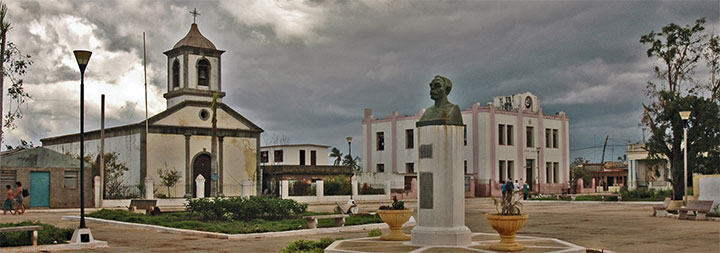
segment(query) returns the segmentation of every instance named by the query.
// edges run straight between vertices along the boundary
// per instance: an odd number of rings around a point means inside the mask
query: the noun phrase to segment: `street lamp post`
[[[535,187],[534,187],[538,193],[540,192],[539,183],[539,172],[540,158],[540,154],[541,148],[539,147],[536,148],[537,153],[536,166],[536,172],[534,176]]]
[[[92,52],[84,50],[75,50],[74,54],[80,70],[81,75],[80,94],[80,171],[80,209],[81,213],[80,220],[80,226],[73,235],[72,241],[76,243],[86,243],[90,242],[92,237],[89,230],[86,225],[84,211],[84,73]]]
[[[349,151],[350,161],[351,165],[351,169],[355,170],[354,166],[354,162],[351,151],[351,147],[352,137],[346,137],[347,143],[348,141]]]
[[[683,191],[684,200],[687,201],[687,176],[688,172],[687,159],[687,150],[689,145],[687,136],[688,128],[688,121],[691,114],[691,111],[683,111],[679,112],[681,117],[683,121],[683,127],[684,131],[683,135],[684,135],[683,139],[685,144],[684,146],[684,150],[683,154],[684,158],[683,163],[684,161],[684,186]]]

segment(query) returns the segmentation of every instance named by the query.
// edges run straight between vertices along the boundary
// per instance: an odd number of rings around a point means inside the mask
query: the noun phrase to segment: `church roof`
[[[173,49],[178,48],[182,46],[189,46],[217,50],[214,44],[201,34],[196,23],[193,23],[189,31],[186,36],[179,41],[174,45]]]

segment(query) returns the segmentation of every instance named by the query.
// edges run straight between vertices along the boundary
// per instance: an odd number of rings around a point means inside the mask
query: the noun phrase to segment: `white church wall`
[[[179,89],[184,87],[184,78],[183,72],[186,71],[183,66],[183,55],[178,55],[178,56],[170,58],[168,62],[169,62],[168,69],[168,73],[171,73],[168,77],[168,89],[170,90],[174,90]],[[179,69],[179,87],[175,88],[172,86],[172,65],[175,60],[177,60],[179,64],[180,68]]]
[[[129,170],[124,173],[124,180],[127,185],[136,185],[140,183],[140,146],[141,148],[140,133],[127,135],[111,137],[105,137],[105,153],[117,152],[118,156],[118,160],[125,163]],[[65,154],[68,153],[78,156],[80,152],[80,147],[79,142],[75,142],[53,145],[48,145],[43,147]],[[84,151],[85,155],[91,155],[95,158],[100,152],[100,139],[85,140]]]
[[[224,184],[223,193],[227,196],[242,196],[255,195],[256,191],[257,155],[258,148],[256,139],[252,138],[225,137],[223,144],[223,178]]]
[[[205,89],[218,90],[218,83],[219,77],[218,73],[219,62],[217,57],[213,57],[189,54],[188,57],[188,86],[189,88],[198,89]],[[210,63],[210,84],[209,88],[207,87],[197,85],[197,61],[203,57],[207,59]]]
[[[154,125],[167,125],[182,126],[205,127],[211,127],[211,119],[203,120],[199,117],[201,109],[205,109],[211,114],[212,113],[209,107],[201,107],[187,106],[172,114],[154,123]],[[248,130],[250,128],[234,118],[233,116],[221,109],[217,109],[217,127],[227,129],[239,129]]]
[[[155,183],[155,187],[158,194],[163,194],[168,195],[167,187],[161,186],[162,181],[158,173],[159,169],[175,169],[180,173],[181,178],[178,184],[171,191],[173,197],[182,197],[185,192],[184,188],[186,175],[185,154],[185,138],[183,135],[161,134],[149,134],[148,139],[147,174],[147,176],[151,177]]]

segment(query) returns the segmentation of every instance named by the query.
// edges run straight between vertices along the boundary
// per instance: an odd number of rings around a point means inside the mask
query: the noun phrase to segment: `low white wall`
[[[102,207],[129,207],[131,199],[106,199],[102,201]],[[187,200],[183,198],[178,198],[176,199],[157,199],[157,206],[163,207],[164,206],[184,206],[187,202]]]
[[[397,174],[389,172],[379,173],[371,172],[369,173],[356,173],[355,175],[361,188],[364,183],[368,183],[372,187],[377,189],[384,188],[388,179],[391,183],[391,188],[395,189],[404,188],[404,175]]]
[[[720,175],[715,176],[700,177],[698,181],[699,185],[699,200],[714,200],[713,207],[720,204]]]
[[[316,204],[332,204],[336,202],[346,203],[350,199],[352,195],[337,195],[327,196],[318,197],[320,196],[291,196],[286,199],[291,199],[301,203]],[[380,195],[362,195],[352,196],[357,202],[378,202],[389,201],[390,197],[384,194]]]

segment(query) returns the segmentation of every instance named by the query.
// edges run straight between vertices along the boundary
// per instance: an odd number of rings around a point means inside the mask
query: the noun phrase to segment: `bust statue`
[[[448,78],[438,75],[436,75],[429,85],[430,87],[430,97],[435,101],[434,105],[426,109],[421,118],[416,124],[416,127],[432,125],[464,125],[462,120],[461,111],[458,105],[449,102],[447,97],[451,91],[452,87],[452,82]]]

